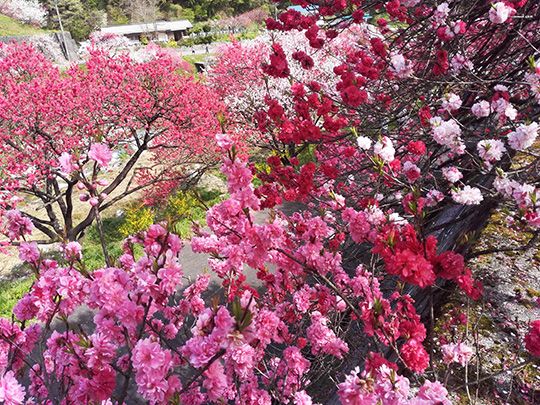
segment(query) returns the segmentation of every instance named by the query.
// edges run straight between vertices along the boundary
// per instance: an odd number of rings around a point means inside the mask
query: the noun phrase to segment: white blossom
[[[395,155],[395,149],[393,146],[392,142],[389,138],[385,136],[380,141],[375,144],[374,149],[374,153],[387,163],[393,162]]]
[[[452,190],[451,194],[454,201],[457,203],[465,205],[479,205],[482,200],[483,202],[483,197],[480,190],[477,188],[466,185],[463,189]]]

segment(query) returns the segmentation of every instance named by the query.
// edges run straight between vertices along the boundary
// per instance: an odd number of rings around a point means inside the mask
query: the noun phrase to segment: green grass
[[[95,270],[105,266],[105,262],[99,236],[99,232],[95,223],[87,232],[85,236],[80,242],[83,248],[83,262],[87,270]],[[124,237],[120,231],[120,228],[124,222],[124,217],[114,217],[110,218],[102,218],[103,228],[103,232],[105,236],[105,241],[109,255],[113,260],[118,258],[122,253],[122,241]]]
[[[26,278],[22,278],[17,280],[0,282],[0,317],[11,318],[12,310],[13,308],[20,298],[22,298],[24,294],[28,292],[31,285],[33,281],[33,277]]]
[[[31,25],[24,24],[16,20],[4,15],[0,14],[0,36],[27,36],[31,35],[44,34],[49,32]]]

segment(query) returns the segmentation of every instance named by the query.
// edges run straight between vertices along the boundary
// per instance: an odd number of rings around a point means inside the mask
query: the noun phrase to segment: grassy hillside
[[[7,16],[0,14],[0,36],[23,36],[41,34],[47,33],[48,31],[29,25],[20,22]]]

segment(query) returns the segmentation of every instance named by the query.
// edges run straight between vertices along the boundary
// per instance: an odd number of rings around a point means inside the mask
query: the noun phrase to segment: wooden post
[[[61,32],[62,36],[62,40],[61,42],[65,57],[66,57],[67,61],[70,61],[70,56],[69,51],[67,47],[66,36],[65,38],[65,33],[62,22],[58,7],[58,0],[55,0],[54,3],[55,9],[58,19]]]

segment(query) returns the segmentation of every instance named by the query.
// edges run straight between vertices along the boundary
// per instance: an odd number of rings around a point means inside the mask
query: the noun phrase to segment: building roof
[[[154,32],[175,31],[180,31],[192,28],[191,22],[187,20],[179,20],[175,21],[159,21],[152,23],[148,23],[103,27],[100,32],[117,34],[122,35]]]

